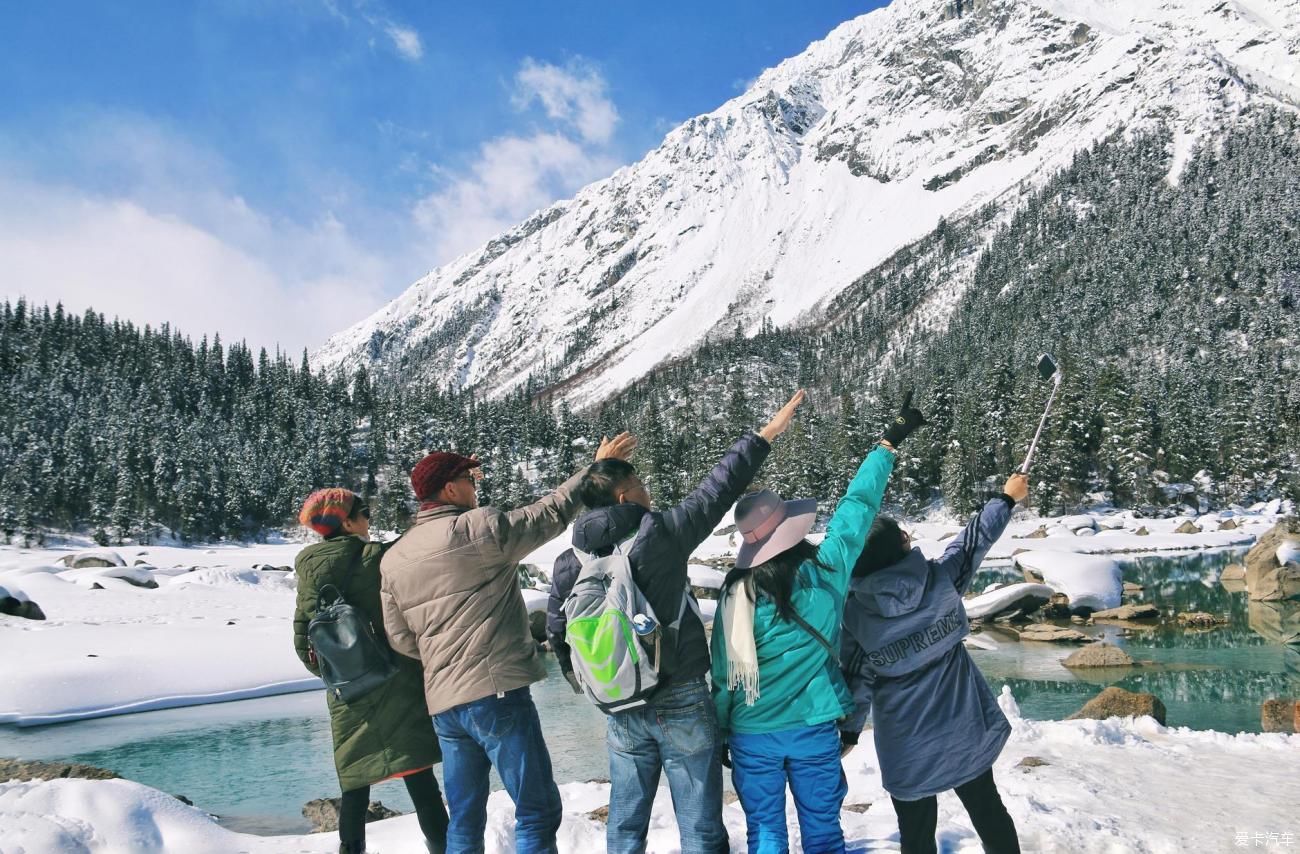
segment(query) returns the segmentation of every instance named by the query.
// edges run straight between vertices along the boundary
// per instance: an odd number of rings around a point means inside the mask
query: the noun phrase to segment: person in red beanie
[[[422,458],[411,472],[412,486],[421,506],[413,525],[381,559],[381,595],[384,624],[393,649],[423,664],[425,699],[443,752],[444,784],[451,815],[446,847],[449,852],[483,852],[490,768],[495,767],[515,805],[516,849],[520,852],[553,852],[563,810],[529,685],[546,677],[546,670],[531,633],[517,574],[519,560],[565,530],[581,506],[576,494],[585,468],[538,502],[510,511],[478,506],[478,459],[439,451]],[[628,459],[637,443],[631,435],[624,433],[601,442],[595,459]]]

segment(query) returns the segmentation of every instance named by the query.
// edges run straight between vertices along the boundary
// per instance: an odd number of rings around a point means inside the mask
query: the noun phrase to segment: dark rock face
[[[1166,722],[1166,709],[1161,700],[1150,693],[1137,693],[1111,686],[1086,703],[1079,712],[1069,716],[1068,720],[1081,719],[1094,719],[1103,720],[1111,717],[1150,716],[1163,726]]]
[[[8,615],[31,620],[45,620],[46,616],[37,603],[27,600],[21,600],[12,596],[0,597],[0,614]]]
[[[313,824],[314,832],[335,832],[338,828],[338,821],[341,797],[317,799],[307,802],[302,809],[302,814]],[[368,806],[365,819],[366,823],[383,820],[403,814],[386,807],[380,801],[371,801]]]
[[[38,780],[75,779],[105,780],[121,778],[115,772],[93,766],[75,763],[30,761],[8,758],[0,758],[0,780]]]

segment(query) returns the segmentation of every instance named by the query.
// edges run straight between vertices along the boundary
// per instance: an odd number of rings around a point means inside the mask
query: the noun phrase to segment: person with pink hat
[[[899,413],[857,471],[830,520],[824,540],[816,546],[807,539],[816,521],[817,503],[812,499],[787,501],[769,489],[749,494],[736,503],[735,520],[742,539],[734,569],[724,580],[711,640],[713,693],[719,728],[729,742],[733,783],[746,815],[749,852],[788,852],[785,791],[788,786],[794,796],[804,852],[840,852],[845,849],[839,814],[847,788],[840,762],[838,720],[856,709],[839,666],[840,627],[852,571],[864,546],[894,466],[897,445],[926,420],[911,404],[910,391]]]

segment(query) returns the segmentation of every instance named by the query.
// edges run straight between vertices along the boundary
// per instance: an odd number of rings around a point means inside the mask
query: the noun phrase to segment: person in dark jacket
[[[844,619],[841,660],[855,703],[855,715],[840,727],[845,750],[855,743],[869,713],[873,719],[875,743],[884,787],[890,794],[899,820],[902,852],[924,854],[936,851],[937,793],[954,789],[966,809],[987,853],[1010,854],[1020,851],[1015,828],[995,787],[991,768],[1010,735],[1010,725],[961,641],[970,631],[962,599],[986,553],[1004,532],[1015,504],[1028,495],[1028,479],[1019,473],[1008,480],[1001,495],[989,501],[976,518],[950,543],[939,560],[928,560],[893,519],[878,517],[855,569]]]
[[[666,774],[678,823],[683,854],[716,854],[730,849],[722,817],[722,782],[717,724],[705,677],[711,665],[704,627],[696,609],[688,608],[678,636],[666,643],[660,670],[665,676],[647,705],[609,715],[607,738],[611,783],[606,849],[613,854],[644,851],[652,807],[661,771]],[[777,436],[786,430],[805,395],[799,390],[763,429],[740,438],[693,492],[677,506],[665,511],[652,511],[650,494],[629,462],[611,460],[591,466],[578,491],[589,511],[575,522],[573,547],[597,556],[609,555],[620,544],[635,537],[628,553],[633,578],[663,624],[675,618],[689,592],[687,562],[691,553],[708,537],[753,480]],[[582,567],[571,549],[556,559],[548,608],[548,634],[566,677],[578,692],[564,635],[566,627],[563,605]]]
[[[330,715],[336,767],[342,796],[339,814],[340,854],[362,854],[365,849],[365,819],[371,785],[389,778],[402,777],[415,808],[429,852],[444,853],[449,819],[431,766],[442,760],[438,740],[426,710],[420,662],[394,655],[398,670],[395,676],[373,691],[346,704],[325,692]],[[380,560],[388,546],[369,541],[369,511],[359,496],[343,488],[317,490],[305,501],[299,520],[325,539],[300,551],[296,559],[297,597],[293,626],[295,650],[308,671],[320,676],[320,668],[308,641],[307,628],[317,609],[321,588],[332,584],[349,604],[369,619],[376,639],[385,643],[380,601]]]

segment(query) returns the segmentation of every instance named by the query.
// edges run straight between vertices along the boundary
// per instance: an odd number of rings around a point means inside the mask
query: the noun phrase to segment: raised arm
[[[1002,494],[990,500],[976,517],[953,540],[936,563],[940,576],[949,579],[959,593],[963,594],[968,590],[974,574],[993,545],[1001,536],[1005,530],[1016,502],[1028,495],[1028,483],[1026,475],[1017,473],[1007,480]]]
[[[825,537],[818,550],[818,559],[834,572],[835,583],[841,595],[847,589],[853,567],[865,544],[868,532],[879,510],[883,495],[896,460],[896,452],[882,443],[874,448],[862,463],[831,518]]]
[[[920,411],[910,406],[913,394],[909,389],[897,415],[885,429],[880,443],[864,460],[832,516],[826,535],[818,551],[818,559],[834,572],[833,580],[841,597],[845,594],[851,578],[852,569],[861,553],[872,524],[879,510],[884,491],[896,460],[896,448],[914,431],[928,422]]]
[[[677,506],[662,515],[663,525],[668,538],[678,548],[678,557],[683,561],[711,534],[727,511],[741,496],[752,482],[771,449],[772,444],[789,426],[798,408],[806,399],[805,391],[799,390],[776,414],[768,424],[755,433],[741,437],[716,465],[695,490]],[[683,577],[677,587],[686,583]]]
[[[506,563],[514,563],[562,533],[572,520],[581,504],[576,493],[586,469],[571,477],[550,494],[532,504],[507,512],[498,511],[489,521],[489,528]],[[636,440],[625,432],[612,439],[603,439],[596,455],[596,460],[607,458],[627,459],[635,448]]]

